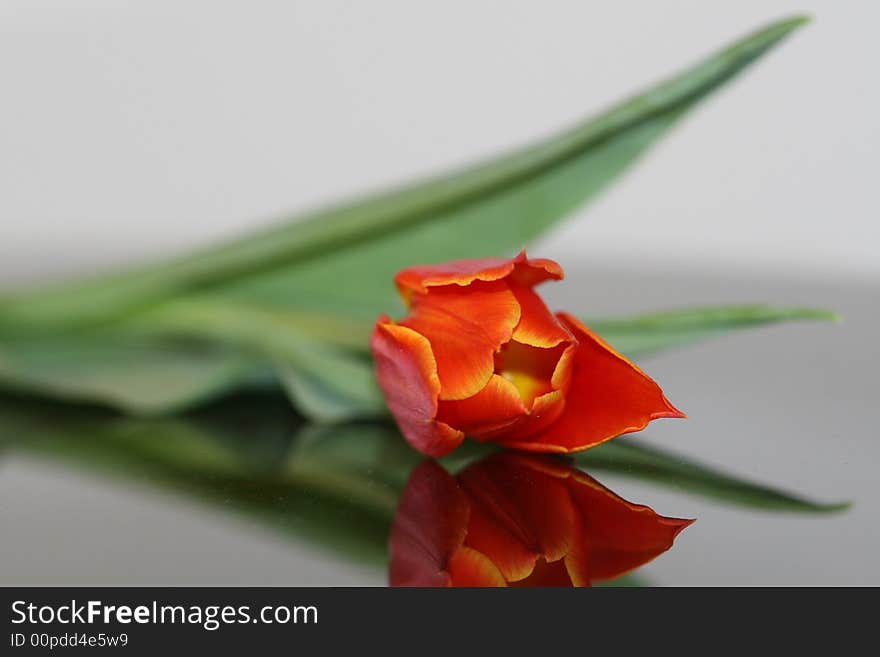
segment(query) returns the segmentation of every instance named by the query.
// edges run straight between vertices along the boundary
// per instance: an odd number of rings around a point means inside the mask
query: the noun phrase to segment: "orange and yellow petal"
[[[652,560],[672,547],[675,537],[694,520],[660,516],[649,507],[629,502],[618,496],[584,473],[578,471],[569,480],[569,490],[582,519],[590,550],[590,576],[597,581],[615,578]]]
[[[451,586],[456,587],[506,587],[507,583],[501,572],[491,560],[484,554],[468,546],[462,546],[453,555],[449,562],[448,568]]]
[[[496,372],[484,388],[474,396],[463,400],[439,402],[438,419],[465,432],[469,436],[479,441],[513,441],[520,440],[544,430],[559,418],[564,410],[566,392],[569,386],[572,355],[576,347],[560,345],[552,349],[542,349],[510,342],[496,356]],[[527,353],[516,356],[518,349]],[[511,369],[504,370],[505,361]],[[497,373],[500,366],[502,373]]]
[[[539,295],[530,288],[520,285],[512,285],[511,288],[521,308],[521,315],[520,320],[513,333],[512,339],[518,342],[535,347],[548,348],[554,347],[563,342],[573,342],[574,338],[549,309]]]
[[[517,389],[511,382],[494,373],[484,388],[475,395],[466,399],[450,401],[439,401],[437,418],[449,425],[461,430],[466,434],[475,438],[500,432],[506,432],[522,418],[528,411]]]
[[[579,517],[574,526],[572,546],[564,559],[565,567],[572,586],[577,587],[587,587],[592,586],[593,577],[592,566],[591,544],[586,530]]]
[[[436,362],[428,340],[412,329],[388,322],[386,318],[380,318],[374,329],[370,344],[374,359],[377,380],[390,411],[403,435],[414,448],[430,456],[441,456],[447,454],[460,444],[464,437],[463,433],[436,419],[440,386]]]
[[[520,532],[515,523],[517,519],[511,519],[498,515],[498,509],[481,497],[472,502],[466,542],[483,554],[490,555],[493,563],[507,582],[525,579],[533,570],[540,553],[535,547],[533,538],[527,533]]]
[[[510,586],[517,587],[572,587],[573,583],[565,561],[561,560],[549,563],[543,559],[539,559],[536,563],[531,573],[526,578],[510,583]]]
[[[523,440],[528,437],[544,430],[557,420],[564,413],[565,397],[563,392],[558,390],[549,392],[536,398],[528,412],[518,417],[515,421],[497,428],[484,427],[477,431],[465,431],[468,435],[481,442],[493,441],[503,444],[507,441]]]
[[[422,294],[432,287],[452,285],[467,286],[476,281],[497,281],[511,276],[514,280],[522,285],[531,286],[549,279],[560,279],[564,276],[561,267],[554,261],[547,259],[528,259],[523,249],[515,258],[492,258],[457,260],[434,265],[425,265],[410,267],[399,272],[395,277],[395,283],[404,301],[408,303],[414,294]]]
[[[566,344],[560,344],[551,348],[539,348],[512,340],[503,346],[495,355],[495,371],[514,385],[527,405],[531,405],[534,399],[553,390],[554,386],[552,381],[555,370],[566,349]]]
[[[483,460],[469,467],[459,475],[458,481],[470,500],[472,512],[466,543],[490,557],[508,581],[517,581],[529,577],[540,559],[550,563],[564,559],[573,543],[572,531],[576,520],[575,511],[563,481],[536,470],[523,467],[508,454],[500,453]]]
[[[440,384],[439,399],[458,400],[472,397],[485,387],[494,372],[495,364],[494,354],[511,336],[520,318],[520,306],[507,284],[502,281],[476,283],[466,289],[455,287],[434,288],[422,295],[413,303],[410,315],[398,323],[426,337],[435,360]]]
[[[520,440],[505,441],[506,445],[520,449],[541,452],[571,452],[587,449],[620,435],[641,430],[652,420],[667,417],[686,417],[668,402],[658,385],[648,376],[575,318],[561,312],[558,319],[571,331],[578,343],[572,362],[572,380],[566,399],[565,410],[559,419],[542,432]]]
[[[544,368],[542,376],[537,376],[538,368],[530,368],[532,378],[520,371],[519,376],[509,376],[512,382],[518,380],[520,396],[531,403],[527,412],[514,421],[497,430],[484,430],[477,433],[465,432],[480,440],[495,440],[503,444],[520,441],[544,431],[559,419],[564,411],[567,392],[570,386],[573,359],[577,346],[571,343],[569,346],[560,345],[552,349],[542,349],[531,347],[529,349],[536,352],[553,352],[548,358],[548,364],[558,357],[556,365],[547,379],[550,368]],[[533,385],[527,385],[531,378]]]

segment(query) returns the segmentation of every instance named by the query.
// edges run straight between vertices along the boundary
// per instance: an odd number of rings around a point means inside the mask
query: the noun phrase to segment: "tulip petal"
[[[567,393],[570,387],[574,366],[574,360],[578,347],[577,342],[568,346],[562,354],[554,370],[551,380],[551,384],[554,389],[563,391]]]
[[[513,582],[511,582],[511,586],[520,587],[572,587],[573,583],[570,576],[564,560],[560,560],[549,563],[543,559],[538,559],[532,572],[527,578]]]
[[[694,521],[690,519],[683,519],[660,516],[647,506],[631,503],[618,496],[584,473],[578,471],[570,479],[569,491],[583,518],[584,529],[589,542],[590,564],[590,575],[594,581],[612,579],[632,570],[652,560],[671,547],[676,536]]]
[[[450,562],[463,545],[470,513],[468,500],[453,477],[434,461],[425,461],[414,469],[410,476],[397,508],[389,538],[389,582],[391,586],[448,586],[454,583],[449,571]]]
[[[496,426],[483,426],[472,430],[464,429],[465,433],[476,440],[482,442],[498,440],[502,438],[509,440],[516,438],[525,438],[543,430],[557,420],[564,410],[565,404],[565,399],[562,391],[553,391],[536,398],[533,403],[531,408],[524,414],[506,424],[500,423]]]
[[[592,563],[591,544],[586,535],[586,528],[579,517],[574,528],[572,545],[564,560],[566,571],[573,587],[587,587],[592,586],[593,577],[592,572]]]
[[[559,320],[572,332],[579,344],[573,358],[571,386],[566,397],[565,410],[558,420],[541,433],[524,438],[515,436],[499,437],[499,442],[518,449],[543,452],[571,452],[587,449],[620,435],[641,430],[652,420],[665,417],[686,417],[671,405],[655,382],[576,319],[564,313],[558,313]]]
[[[450,401],[440,401],[438,407],[438,417],[444,422],[461,430],[467,435],[478,439],[483,436],[506,431],[520,420],[528,411],[517,389],[511,382],[494,373],[484,388],[475,395],[466,399]]]
[[[559,418],[565,408],[565,392],[569,385],[572,357],[576,347],[572,345],[563,352],[550,379],[550,391],[532,398],[523,399],[523,393],[510,379],[495,373],[487,384],[478,394],[463,400],[439,401],[438,419],[461,430],[470,437],[482,442],[503,438],[507,440],[524,439],[544,430]]]
[[[560,361],[568,348],[566,344],[560,344],[551,348],[534,347],[512,340],[500,348],[495,357],[495,368],[498,373],[512,382],[527,405],[531,405],[536,398],[557,388],[553,383],[553,378]]]
[[[386,318],[379,318],[371,338],[371,349],[374,357],[377,380],[392,414],[403,435],[414,448],[430,456],[441,456],[447,454],[460,444],[464,437],[463,433],[436,419],[440,386],[436,363],[430,344],[426,338],[409,328],[388,322]]]
[[[399,323],[427,338],[436,363],[440,384],[439,399],[458,400],[473,396],[486,386],[494,372],[495,365],[494,354],[511,336],[520,318],[520,306],[507,284],[502,281],[474,283],[466,289],[455,286],[432,289],[414,300],[411,314]]]
[[[513,517],[508,516],[509,510],[499,509],[496,505],[482,501],[472,502],[467,539],[468,544],[474,546],[483,553],[491,556],[492,561],[508,582],[518,581],[527,578],[533,571],[540,554],[535,545],[535,540],[531,533],[523,530],[521,524],[525,520],[515,513]]]
[[[574,342],[573,336],[557,319],[555,315],[549,310],[543,300],[531,288],[512,284],[511,288],[521,307],[521,315],[520,320],[514,331],[512,338],[517,342],[537,347],[547,348],[554,347],[563,342]]]
[[[524,249],[514,258],[492,258],[449,261],[441,264],[415,266],[400,271],[395,277],[395,283],[404,301],[408,302],[414,293],[423,294],[431,287],[451,285],[466,286],[475,281],[495,281],[511,276],[515,281],[527,286],[535,285],[548,279],[563,279],[563,271],[557,262],[547,259],[528,259]]]
[[[471,502],[472,512],[466,543],[488,555],[509,581],[517,581],[531,575],[539,559],[549,563],[561,560],[570,550],[574,541],[573,530],[578,520],[564,481],[532,468],[524,467],[508,454],[501,453],[472,465],[459,475],[458,480]]]
[[[448,568],[452,587],[507,587],[507,582],[497,567],[488,557],[477,550],[467,546],[463,546],[455,552],[450,560]]]
[[[570,386],[573,366],[572,365],[577,346],[573,344],[567,347],[557,363],[550,381],[553,390],[535,398],[528,412],[515,422],[492,431],[484,431],[478,434],[470,434],[478,440],[503,440],[511,443],[522,440],[542,432],[559,419],[564,411],[566,402],[566,394]]]

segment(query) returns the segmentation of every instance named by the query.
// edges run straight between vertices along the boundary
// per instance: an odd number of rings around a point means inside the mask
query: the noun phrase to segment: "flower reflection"
[[[399,502],[390,535],[389,583],[393,586],[586,586],[594,582],[612,579],[648,562],[670,548],[677,534],[694,521],[660,516],[648,507],[627,502],[586,474],[554,458],[504,452],[486,457],[453,476],[435,461],[425,461],[413,471]]]

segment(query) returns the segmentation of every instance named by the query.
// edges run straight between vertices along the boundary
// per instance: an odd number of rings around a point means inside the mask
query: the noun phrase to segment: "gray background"
[[[5,82],[0,114],[0,285],[8,287],[180,251],[272,221],[287,212],[453,165],[546,134],[668,73],[770,18],[807,9],[818,19],[693,116],[614,189],[532,250],[561,261],[570,278],[546,292],[556,306],[591,314],[724,302],[825,305],[846,315],[846,323],[769,328],[666,354],[646,366],[690,419],[660,422],[646,434],[650,441],[745,475],[824,500],[853,499],[853,510],[833,517],[762,514],[726,508],[624,479],[599,476],[624,496],[669,515],[698,517],[672,550],[646,569],[655,582],[671,584],[880,584],[876,428],[880,267],[876,179],[878,97],[875,68],[880,48],[875,32],[880,6],[873,2],[357,3],[62,2],[0,1],[0,76]],[[119,584],[382,584],[385,575],[338,560],[323,550],[290,542],[247,520],[142,487],[86,477],[83,473],[15,455],[0,460],[0,582]]]
[[[573,221],[547,240],[542,250],[569,267],[582,263],[682,262],[723,271],[736,266],[773,271],[880,276],[878,201],[875,186],[880,104],[877,81],[879,3],[869,1],[780,1],[457,2],[224,2],[180,0],[0,0],[0,154],[0,280],[6,283],[96,268],[179,251],[269,222],[289,212],[468,161],[550,133],[690,63],[723,44],[777,17],[809,11],[817,19],[696,113],[621,183],[589,209],[589,220]]]

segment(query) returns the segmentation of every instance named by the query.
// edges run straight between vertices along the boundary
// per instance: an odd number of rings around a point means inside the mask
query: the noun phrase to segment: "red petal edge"
[[[494,354],[511,336],[515,327],[520,321],[520,305],[507,284],[501,281],[491,282],[477,282],[465,289],[455,286],[435,288],[413,299],[410,315],[399,321],[400,325],[412,329],[427,339],[436,364],[440,384],[439,399],[465,399],[476,394],[487,385],[494,371]]]
[[[569,488],[574,502],[582,513],[590,540],[591,562],[591,577],[597,581],[609,580],[636,569],[670,549],[679,533],[695,521],[693,520],[661,516],[648,506],[632,503],[622,498],[585,473],[574,470],[569,480]]]
[[[394,587],[411,586],[451,586],[454,582],[450,572],[450,563],[455,555],[462,547],[466,535],[470,513],[470,504],[454,478],[434,461],[426,460],[414,469],[409,478],[399,501],[389,537],[389,585]]]
[[[463,433],[436,419],[440,386],[436,363],[428,340],[411,329],[391,323],[386,317],[380,317],[374,329],[370,344],[375,363],[376,377],[392,415],[407,441],[417,450],[427,455],[437,457],[447,454],[460,444],[464,437]]]
[[[650,421],[660,418],[680,418],[687,417],[668,402],[657,384],[636,366],[620,354],[582,323],[566,313],[558,313],[558,318],[574,335],[579,344],[574,355],[572,383],[566,398],[565,412],[546,431],[523,439],[504,440],[501,436],[496,440],[509,447],[536,452],[573,452],[588,449],[620,435],[644,429]]]
[[[528,260],[524,249],[516,257],[508,259],[500,258],[469,259],[451,261],[434,265],[421,265],[403,269],[393,278],[402,298],[407,302],[413,293],[425,293],[429,287],[452,285],[466,286],[476,280],[487,281],[499,280],[512,275],[515,281],[523,285],[532,286],[549,279],[560,280],[564,275],[562,268],[555,261],[541,258]]]

